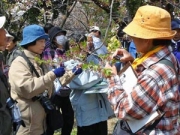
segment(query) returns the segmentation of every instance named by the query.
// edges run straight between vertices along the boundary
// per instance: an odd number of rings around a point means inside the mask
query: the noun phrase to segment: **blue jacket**
[[[134,58],[138,57],[135,55],[137,54],[136,47],[134,43],[135,42],[131,42],[129,48],[129,52]]]
[[[107,97],[107,95],[105,92],[101,92],[101,90],[96,90],[99,92],[86,93],[90,87],[91,88],[96,84],[97,84],[103,80],[97,73],[93,73],[92,71],[83,71],[83,73],[77,76],[73,79],[69,85],[69,86],[72,90],[71,95],[70,93],[70,98],[73,109],[74,110],[77,123],[77,125],[81,127],[84,126],[88,126],[93,124],[98,123],[102,121],[107,121],[110,116],[114,115],[113,111]]]
[[[100,60],[98,56],[91,54],[86,58],[87,63],[92,62],[95,64],[99,64]]]
[[[172,51],[175,56],[180,63],[180,41],[176,42],[172,40],[171,46],[173,50]]]
[[[96,50],[96,52],[99,56],[100,54],[104,55],[108,53],[107,48],[103,43],[100,38],[98,38],[94,36],[93,37],[93,42],[95,49],[99,48],[100,49]],[[98,47],[102,46],[101,47],[101,48]]]

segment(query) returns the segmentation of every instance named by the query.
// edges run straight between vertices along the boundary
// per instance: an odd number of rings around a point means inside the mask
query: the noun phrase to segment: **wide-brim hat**
[[[171,30],[171,17],[169,13],[165,10],[161,8],[154,6],[147,5],[145,6],[141,6],[137,11],[135,16],[131,22],[123,29],[124,32],[133,37],[135,37],[145,39],[172,39],[176,33],[176,31]]]
[[[65,31],[67,30],[64,30],[59,27],[53,27],[49,30],[49,34],[50,42],[52,42],[55,37],[58,33],[63,33],[65,36],[67,32]]]
[[[25,27],[23,30],[23,39],[20,44],[20,46],[23,46],[33,42],[39,39],[48,39],[48,36],[45,32],[43,28],[43,27],[33,24],[35,25],[30,25]]]
[[[6,17],[5,16],[1,16],[0,19],[0,27],[1,29],[4,25],[6,21]]]

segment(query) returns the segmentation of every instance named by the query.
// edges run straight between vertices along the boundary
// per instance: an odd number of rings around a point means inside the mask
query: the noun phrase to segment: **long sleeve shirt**
[[[44,60],[48,60],[56,62],[54,64],[55,68],[57,65],[57,67],[61,65],[62,67],[64,62],[65,62],[66,58],[65,54],[65,50],[62,50],[58,48],[56,49],[46,48],[48,49],[44,50],[42,56]]]
[[[96,52],[99,56],[101,54],[104,55],[108,53],[106,52],[108,52],[106,47],[101,40],[101,39],[94,36],[93,35],[93,40],[94,48],[98,50],[96,50]],[[98,47],[100,49],[97,49]]]
[[[138,77],[137,84],[133,88],[129,98],[122,87],[119,76],[115,76],[110,79],[109,96],[108,95],[109,100],[113,106],[114,111],[116,115],[119,119],[129,120],[134,119],[140,119],[148,115],[157,109],[161,110],[165,113],[163,117],[156,127],[151,133],[158,135],[177,135],[179,126],[178,124],[179,104],[180,98],[178,89],[179,85],[179,81],[177,76],[175,72],[177,72],[179,67],[178,63],[174,56],[168,48],[165,48],[154,54],[148,58],[135,69],[137,73]],[[174,66],[175,70],[169,66],[158,62],[161,59],[166,59],[172,62]],[[131,80],[128,82],[131,83]]]

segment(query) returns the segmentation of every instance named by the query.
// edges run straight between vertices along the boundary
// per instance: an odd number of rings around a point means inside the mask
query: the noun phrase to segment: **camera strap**
[[[25,59],[29,66],[32,73],[34,72],[35,73],[37,77],[41,77],[40,76],[34,66],[25,54],[26,53],[22,52],[22,57]]]
[[[30,68],[32,74],[34,72],[38,78],[39,77],[40,77],[39,73],[37,71],[34,66],[25,54],[26,53],[22,52],[21,56],[25,59]],[[36,96],[31,99],[34,101],[38,100],[38,97]]]

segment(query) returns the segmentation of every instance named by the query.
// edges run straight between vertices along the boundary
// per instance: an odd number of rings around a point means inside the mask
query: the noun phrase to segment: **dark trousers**
[[[55,100],[56,105],[61,109],[63,118],[63,126],[61,131],[61,135],[70,135],[73,128],[74,120],[74,114],[71,104],[69,97],[62,97],[58,96]],[[52,131],[48,126],[47,129],[47,135],[53,135],[54,133],[53,129]]]
[[[107,125],[107,121],[102,121],[104,122],[101,122],[88,126],[79,127],[78,125],[77,129],[77,135],[107,135],[108,134]]]

